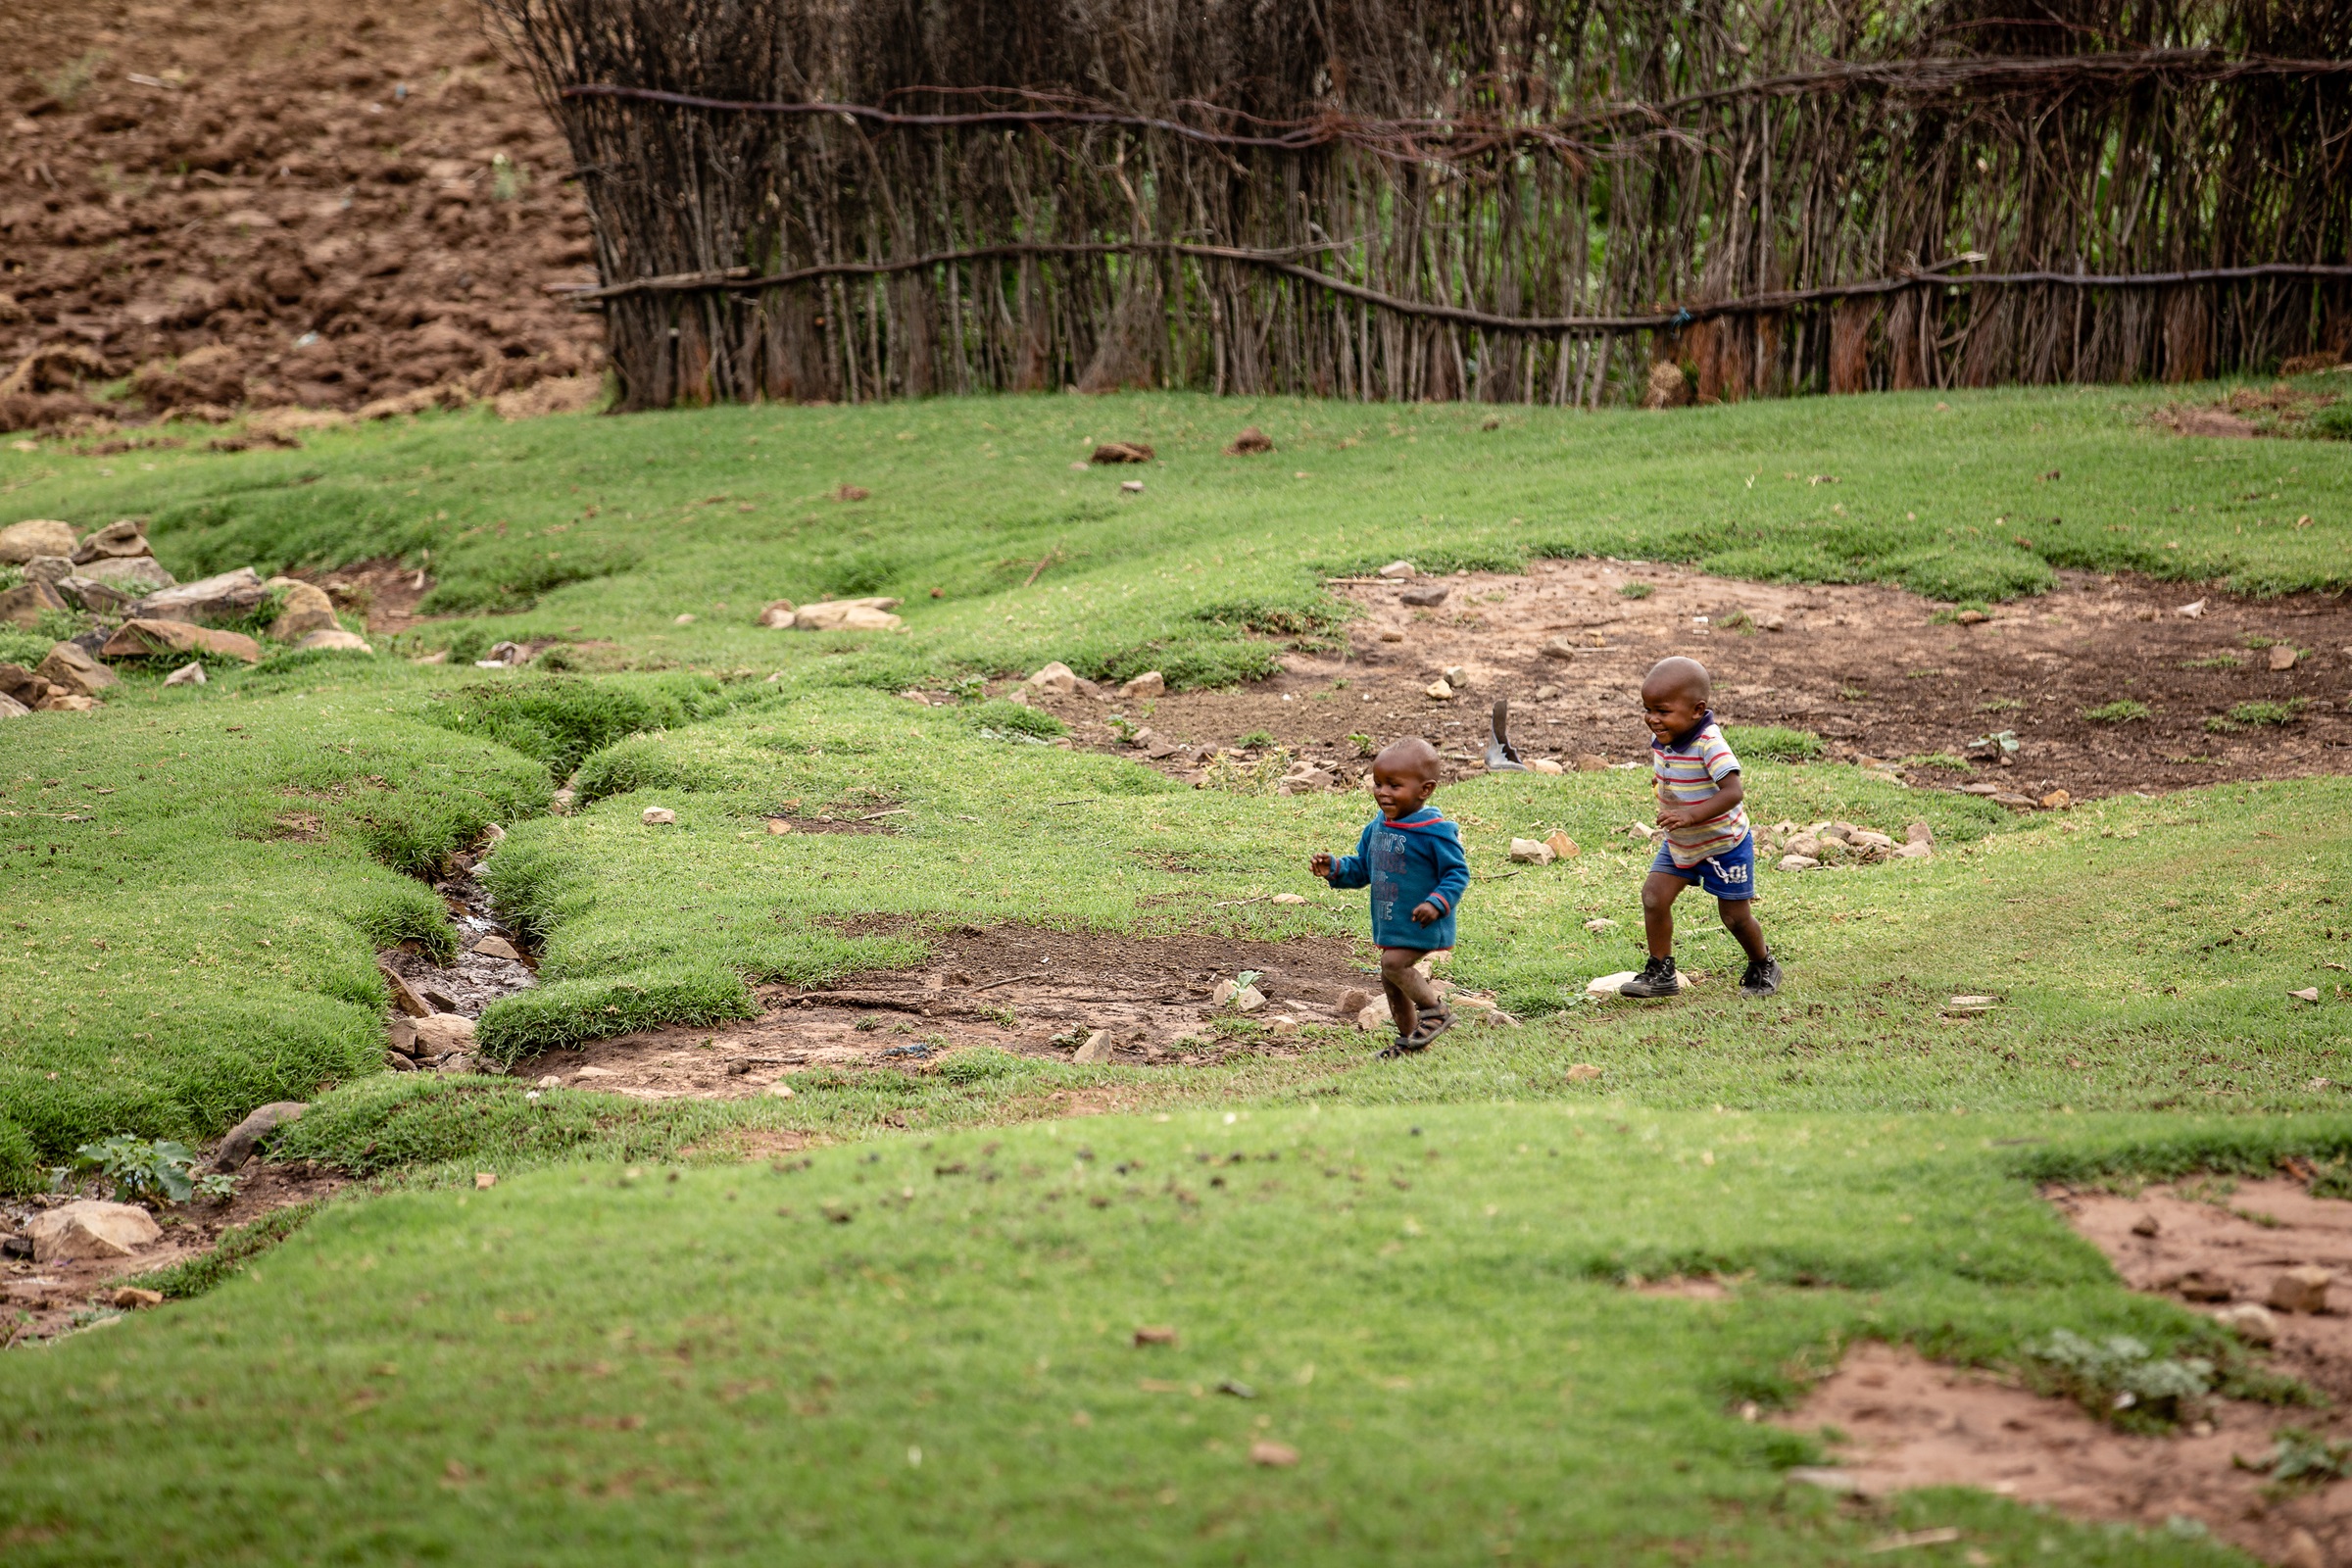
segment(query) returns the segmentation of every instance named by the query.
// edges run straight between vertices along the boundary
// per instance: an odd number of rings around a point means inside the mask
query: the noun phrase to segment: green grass
[[[482,1039],[512,1058],[643,1024],[741,1017],[760,980],[812,981],[918,961],[939,925],[1021,918],[1067,931],[1362,936],[1362,897],[1319,890],[1304,856],[1353,841],[1363,799],[1184,788],[1129,760],[1061,750],[1052,715],[1000,700],[922,708],[892,694],[1061,660],[1094,678],[1242,679],[1343,624],[1318,577],[1408,557],[1430,571],[1586,551],[1790,581],[1888,580],[1965,604],[2039,590],[2064,566],[2220,578],[2248,591],[2344,587],[2352,451],[2323,443],[2188,443],[2147,427],[2145,393],[2073,389],[1728,407],[1676,416],[1470,412],[1136,395],[497,422],[469,415],[315,437],[301,453],[166,454],[136,475],[47,448],[0,454],[0,484],[20,515],[144,516],[175,572],[399,558],[431,570],[440,612],[375,660],[284,655],[185,690],[134,672],[102,711],[0,726],[8,832],[0,971],[0,1182],[20,1190],[94,1136],[205,1137],[265,1099],[314,1100],[271,1151],[368,1176],[370,1188],[169,1274],[176,1305],[0,1362],[0,1541],[23,1561],[774,1558],[801,1560],[1382,1560],[1847,1561],[1886,1529],[1956,1522],[1992,1554],[2108,1563],[2225,1561],[2193,1540],[2070,1528],[1984,1497],[1932,1493],[1859,1520],[1777,1479],[1805,1445],[1744,1422],[1862,1335],[2007,1364],[2054,1327],[2182,1344],[2198,1320],[2125,1292],[2033,1197],[2032,1182],[2352,1158],[2339,1082],[2352,786],[2331,778],[2109,801],[2035,819],[1826,763],[1804,731],[1736,731],[1756,817],[1933,826],[1935,860],[1765,877],[1759,913],[1793,984],[1762,1005],[1730,994],[1737,955],[1705,910],[1687,907],[1677,950],[1709,983],[1662,1007],[1585,1003],[1584,979],[1637,962],[1646,781],[1627,774],[1493,775],[1444,790],[1474,868],[1454,973],[1527,1021],[1463,1029],[1424,1059],[1372,1063],[1359,1034],[1309,1030],[1298,1054],[1151,1073],[965,1052],[919,1071],[803,1072],[795,1099],[667,1102],[379,1072],[378,945],[449,942],[425,875],[493,820],[510,830],[484,874],[542,951],[544,986],[490,1009]],[[829,593],[903,597],[900,634],[783,634],[751,624],[761,603]],[[1632,1296],[1618,1277],[1704,1267],[1755,1276],[1728,1304]],[[1068,463],[1111,435],[1158,446],[1143,496]],[[902,807],[887,835],[767,834],[764,816]],[[468,668],[495,640],[563,638],[567,673]],[[1563,828],[1585,853],[1543,869],[1510,866],[1507,841]],[[1284,444],[1279,470],[1216,454],[1249,421]],[[1268,1472],[1242,1458],[1259,1416],[1304,1462]],[[1179,1324],[1173,1352],[1123,1344],[1142,1321]],[[1945,1020],[1944,998],[1998,995],[1990,1014]],[[813,1139],[806,1170],[743,1161]],[[1133,1113],[1056,1123],[1080,1095]],[[45,635],[6,633],[0,658],[38,659]]]
[[[2135,700],[2120,699],[2080,710],[2080,716],[2086,721],[2109,724],[2120,724],[2146,720],[2153,710],[2148,704]]]
[[[1742,759],[1751,758],[1761,760],[1801,761],[1819,759],[1826,755],[1826,746],[1821,737],[1811,732],[1781,727],[1730,725],[1724,728],[1725,739]]]
[[[1983,1496],[1928,1493],[1861,1517],[1780,1479],[1811,1441],[1740,1417],[1742,1403],[1777,1408],[1853,1339],[1907,1339],[1956,1360],[2007,1363],[2054,1328],[2211,1350],[2216,1331],[2167,1300],[2132,1296],[2044,1204],[2007,1152],[1966,1123],[1649,1111],[1607,1105],[1234,1109],[895,1141],[735,1168],[559,1166],[480,1192],[425,1192],[331,1205],[280,1248],[192,1303],[0,1363],[0,1535],[22,1564],[290,1560],[590,1563],[643,1555],[833,1562],[1104,1561],[1455,1562],[1501,1553],[1532,1561],[1855,1563],[1890,1529],[1958,1523],[1980,1550],[2078,1564],[2216,1564],[2236,1559],[2194,1540],[2078,1527]],[[1650,1298],[1620,1282],[1700,1270],[1745,1279],[1731,1301]],[[2109,1124],[2041,1120],[2035,1131],[2091,1158],[2147,1132],[2146,1119]],[[2305,1149],[2352,1145],[2342,1120],[2302,1118]],[[1250,1464],[1258,1440],[1294,1447],[1296,1469]],[[1143,1324],[1174,1327],[1174,1347],[1134,1347]]]

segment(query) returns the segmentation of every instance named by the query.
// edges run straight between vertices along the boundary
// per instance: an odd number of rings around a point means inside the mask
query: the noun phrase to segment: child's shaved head
[[[1410,775],[1434,781],[1440,778],[1442,770],[1440,759],[1434,747],[1421,737],[1407,737],[1391,743],[1376,756],[1373,761],[1373,770],[1376,774]]]
[[[1711,697],[1711,678],[1705,667],[1694,660],[1678,656],[1659,661],[1645,676],[1641,690],[1644,704],[1685,695],[1694,699],[1697,706],[1703,707]]]

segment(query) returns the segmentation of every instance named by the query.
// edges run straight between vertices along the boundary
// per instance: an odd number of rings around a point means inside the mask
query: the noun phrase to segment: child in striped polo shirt
[[[1783,976],[1753,913],[1754,843],[1744,808],[1740,766],[1708,710],[1712,678],[1697,661],[1677,657],[1661,661],[1647,675],[1641,690],[1645,721],[1652,733],[1653,787],[1660,806],[1655,819],[1666,832],[1642,892],[1649,958],[1642,971],[1620,990],[1625,997],[1653,998],[1675,995],[1682,989],[1673,955],[1673,902],[1686,885],[1696,883],[1716,898],[1723,922],[1749,958],[1740,986],[1743,995],[1766,997],[1778,991]]]

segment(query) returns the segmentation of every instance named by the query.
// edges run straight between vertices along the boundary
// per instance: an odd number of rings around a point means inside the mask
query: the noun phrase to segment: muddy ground
[[[1072,724],[1082,745],[1120,750],[1113,714],[1147,724],[1161,741],[1229,748],[1255,732],[1351,778],[1363,767],[1357,734],[1377,742],[1418,732],[1438,744],[1456,776],[1480,770],[1492,701],[1509,699],[1512,737],[1529,757],[1645,763],[1649,738],[1639,717],[1638,686],[1649,663],[1674,653],[1697,658],[1715,673],[1715,712],[1727,724],[1787,726],[1822,736],[1832,758],[1886,761],[1921,787],[1988,783],[2036,798],[2060,788],[2079,799],[2352,769],[2352,600],[2312,593],[2260,601],[2131,578],[2068,572],[2053,593],[1994,608],[1981,623],[1956,622],[1949,608],[1886,585],[1810,586],[1743,582],[1676,567],[1586,559],[1535,563],[1526,574],[1471,573],[1406,583],[1344,582],[1333,588],[1362,611],[1333,653],[1289,655],[1277,679],[1228,691],[1172,694],[1148,704],[1067,697],[1037,700]],[[2245,703],[2286,704],[2285,724],[2240,723],[2230,710]],[[2082,714],[2122,701],[2147,705],[2147,716],[2103,722]],[[1442,701],[1425,694],[1448,667],[1467,671],[1459,694]],[[2018,741],[2015,754],[1970,745],[2005,729]],[[1197,777],[1199,758],[1188,750],[1158,763]],[[1406,592],[1446,588],[1442,605],[1406,606]]]
[[[163,1238],[131,1258],[36,1261],[12,1256],[0,1261],[0,1347],[51,1338],[93,1316],[107,1316],[120,1282],[209,1252],[227,1228],[252,1222],[287,1206],[330,1195],[348,1184],[349,1177],[310,1161],[272,1162],[256,1158],[239,1170],[236,1194],[224,1202],[196,1200],[181,1207],[158,1211]],[[70,1200],[72,1194],[0,1203],[0,1228],[13,1236],[37,1209]]]
[[[95,412],[75,388],[133,373],[148,411],[287,405],[347,411],[378,398],[456,383],[479,397],[602,368],[602,325],[547,291],[593,280],[586,217],[556,126],[487,39],[473,0],[400,0],[356,11],[312,0],[167,4],[52,0],[0,10],[0,377],[38,348],[63,345],[81,357],[48,364],[0,418],[0,426],[62,426]],[[173,360],[212,349],[197,367],[174,370]]]
[[[2188,1521],[2267,1561],[2312,1568],[2352,1562],[2352,1479],[2280,1486],[2262,1468],[2281,1428],[2295,1427],[2335,1443],[2352,1434],[2342,1401],[2352,1391],[2352,1284],[2336,1284],[2322,1313],[2273,1313],[2276,1345],[2252,1352],[2271,1370],[2296,1379],[2336,1401],[2326,1409],[2216,1398],[2171,1435],[2132,1434],[2094,1418],[2073,1401],[2035,1395],[2009,1375],[1937,1366],[1908,1350],[1876,1344],[1859,1345],[1785,1422],[1803,1431],[1830,1430],[1839,1464],[1812,1479],[1864,1499],[1918,1487],[1971,1485],[2079,1518],[2124,1521],[2151,1528]],[[2207,1178],[2131,1195],[2055,1189],[2047,1195],[2083,1236],[2101,1248],[2132,1288],[2177,1297],[2188,1283],[2193,1310],[2219,1312],[2243,1302],[2263,1303],[2283,1269],[2317,1264],[2344,1279],[2352,1268],[2352,1201],[2314,1198],[2301,1181],[2233,1182]]]

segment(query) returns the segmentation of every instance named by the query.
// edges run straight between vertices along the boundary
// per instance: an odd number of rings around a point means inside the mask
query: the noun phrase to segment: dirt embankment
[[[0,428],[69,427],[77,420],[251,406],[351,410],[376,399],[446,385],[484,396],[601,368],[601,326],[547,292],[546,284],[592,281],[587,222],[562,140],[521,75],[500,60],[470,0],[396,0],[357,12],[309,0],[169,5],[61,0],[0,13]],[[130,376],[137,403],[92,403],[103,383]]]
[[[1431,739],[1460,775],[1480,771],[1493,700],[1509,700],[1512,738],[1529,758],[1646,762],[1638,695],[1643,671],[1668,654],[1695,656],[1715,674],[1714,710],[1727,724],[1788,727],[1821,736],[1831,758],[1889,763],[1915,786],[1991,787],[2036,799],[2061,788],[2076,799],[2352,770],[2352,600],[2314,593],[2260,601],[2134,578],[2068,572],[2053,592],[1966,617],[1889,585],[1814,586],[1751,583],[1666,565],[1590,560],[1535,562],[1525,574],[1477,573],[1338,586],[1362,611],[1329,654],[1289,656],[1276,679],[1230,690],[1102,702],[1076,695],[1035,699],[1071,723],[1081,744],[1125,751],[1112,717],[1145,723],[1167,753],[1156,763],[1198,777],[1204,748],[1234,747],[1254,734],[1352,780],[1366,744],[1416,733]],[[1443,675],[1450,695],[1429,695]]]

